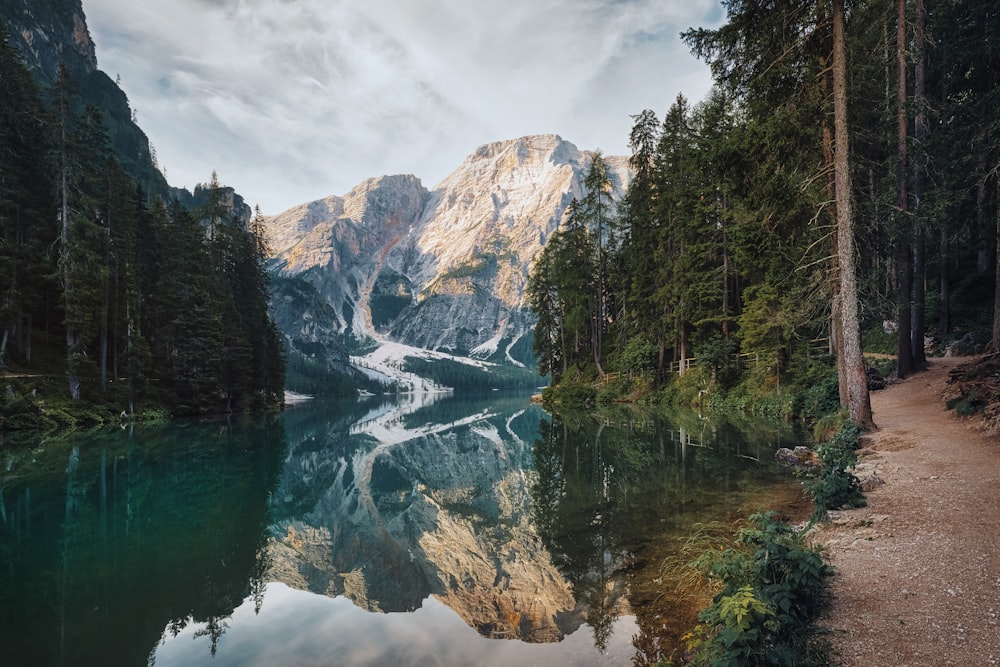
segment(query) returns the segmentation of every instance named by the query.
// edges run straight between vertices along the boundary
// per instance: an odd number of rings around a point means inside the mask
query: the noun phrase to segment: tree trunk
[[[998,204],[996,214],[996,231],[995,280],[994,318],[993,322],[991,348],[994,351],[1000,351],[1000,173],[996,177],[997,198]]]
[[[947,217],[943,216],[939,222],[941,226],[939,252],[940,258],[940,274],[939,279],[940,299],[938,325],[938,335],[943,337],[950,331],[950,269],[949,265],[950,259],[950,244],[948,233]]]
[[[917,151],[914,162],[913,196],[914,202],[913,270],[914,278],[914,303],[912,328],[913,360],[914,366],[922,368],[926,365],[926,357],[924,347],[924,338],[926,330],[925,309],[926,279],[926,256],[923,206],[921,200],[923,193],[923,178],[926,171],[927,159],[926,145],[927,129],[926,68],[926,36],[925,32],[926,14],[924,0],[916,0],[914,35],[915,58],[914,97],[916,110],[914,136]]]
[[[904,378],[913,371],[912,334],[912,297],[913,283],[908,213],[909,207],[908,180],[908,120],[907,115],[906,0],[897,0],[897,130],[898,134],[897,145],[898,192],[897,205],[898,211],[896,268],[897,284],[897,377]]]
[[[99,337],[100,388],[102,392],[106,390],[107,386],[108,349],[109,327],[109,298],[107,281],[105,281],[102,300],[100,330]]]
[[[839,271],[841,329],[845,376],[839,379],[846,384],[848,400],[847,406],[852,422],[863,428],[874,428],[866,373],[862,356],[856,276],[856,258],[851,200],[849,164],[849,141],[847,115],[846,43],[844,31],[844,0],[833,0],[833,59],[834,141],[834,169]]]
[[[722,283],[722,311],[723,316],[722,327],[723,340],[728,340],[730,336],[730,325],[729,321],[730,317],[730,274],[728,240],[727,228],[724,220],[720,220],[720,224],[722,233],[723,270]],[[722,208],[725,212],[725,201]]]
[[[0,372],[1,374],[5,366],[5,356],[8,342],[9,328],[4,326],[3,332],[2,339],[0,339]]]
[[[842,324],[840,300],[840,270],[838,260],[838,234],[830,234],[831,254],[830,280],[831,292],[830,350],[836,360],[838,378],[839,402],[843,408],[850,402],[847,390],[848,384],[845,379],[847,375],[845,361],[842,332]],[[833,131],[827,119],[823,122],[823,149],[827,178],[827,201],[836,201],[836,189],[834,168]],[[828,73],[824,78],[824,86],[827,97],[832,96],[832,84]],[[825,58],[821,64],[821,71],[829,72]]]
[[[70,111],[68,102],[65,98],[68,75],[62,67],[60,73],[60,94],[64,97],[60,98],[60,141],[59,145],[60,173],[60,257],[62,264],[63,293],[67,304],[66,308],[67,314],[66,332],[68,389],[73,400],[80,400],[80,386],[76,357],[76,348],[79,342],[79,334],[69,319],[70,301],[72,297],[72,288],[70,276],[69,245],[69,210],[68,191],[69,183],[68,134],[67,129]]]

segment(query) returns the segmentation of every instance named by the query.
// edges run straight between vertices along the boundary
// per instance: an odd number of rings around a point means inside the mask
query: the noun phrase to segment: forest
[[[148,191],[124,170],[99,109],[85,101],[65,67],[51,87],[38,82],[24,66],[0,24],[0,79],[3,83],[0,119],[0,369],[13,373],[1,402],[5,429],[34,428],[87,413],[98,422],[109,412],[132,415],[153,408],[179,414],[242,411],[280,405],[283,399],[284,361],[279,334],[268,312],[268,276],[260,213],[252,217],[235,204],[232,190],[221,185],[215,175],[182,204],[178,198]],[[66,408],[41,407],[42,397],[64,396]]]
[[[865,2],[787,0],[771,3],[729,0],[725,23],[717,29],[689,29],[681,35],[694,54],[710,65],[715,86],[703,101],[693,104],[680,94],[661,119],[651,109],[635,114],[629,142],[635,178],[622,201],[613,201],[601,156],[595,156],[584,181],[585,193],[546,245],[531,276],[528,298],[538,318],[534,344],[540,367],[560,389],[627,376],[652,378],[653,387],[670,383],[689,399],[722,388],[751,397],[782,390],[811,396],[817,413],[843,406],[858,426],[872,426],[867,375],[862,350],[896,357],[891,372],[902,378],[924,367],[927,355],[960,338],[967,351],[1000,348],[998,240],[1000,236],[1000,44],[997,5],[986,0]],[[620,381],[618,395],[641,391],[637,384]],[[783,411],[805,411],[802,401]]]

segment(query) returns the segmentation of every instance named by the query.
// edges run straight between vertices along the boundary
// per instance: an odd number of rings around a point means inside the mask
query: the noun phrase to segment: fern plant
[[[815,647],[813,623],[827,603],[827,581],[833,570],[822,558],[819,552],[805,544],[804,537],[770,513],[752,515],[750,527],[740,531],[738,547],[707,552],[695,564],[708,578],[717,581],[721,589],[699,617],[700,628],[688,638],[696,664],[718,667],[734,667],[746,665],[817,665],[825,663],[824,652]]]

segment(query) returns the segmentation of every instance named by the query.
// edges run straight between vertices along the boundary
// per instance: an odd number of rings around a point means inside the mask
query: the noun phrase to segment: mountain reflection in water
[[[496,393],[481,398],[406,396],[386,402],[306,404],[270,418],[153,427],[87,436],[60,446],[62,470],[35,476],[21,461],[0,489],[0,654],[3,665],[86,664],[348,664],[647,664],[674,650],[679,628],[691,622],[653,603],[660,564],[697,523],[739,512],[780,478],[772,464],[774,448],[788,443],[789,434],[767,426],[750,435],[730,424],[687,415],[667,419],[630,412],[549,416],[524,397]]]

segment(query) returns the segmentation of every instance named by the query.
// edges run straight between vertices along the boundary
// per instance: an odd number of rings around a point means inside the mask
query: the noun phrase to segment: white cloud
[[[602,148],[607,153],[624,153],[632,115],[648,107],[662,114],[679,91],[700,100],[709,86],[708,68],[691,57],[677,34],[689,26],[717,24],[722,14],[717,0],[508,0],[502,3],[466,0],[178,0],[136,3],[131,0],[85,0],[88,22],[97,44],[99,65],[113,77],[117,73],[173,184],[190,186],[207,180],[212,171],[270,214],[330,194],[342,194],[366,177],[389,173],[414,173],[432,187],[481,143],[536,133],[558,133],[583,148]]]

